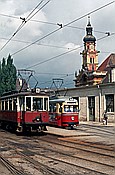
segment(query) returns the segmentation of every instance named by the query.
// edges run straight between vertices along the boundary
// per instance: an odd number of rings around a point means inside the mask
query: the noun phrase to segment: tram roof
[[[14,91],[16,92],[10,92],[3,94],[4,95],[0,97],[0,99],[11,98],[11,97],[24,96],[48,96],[46,93],[42,92],[37,93],[29,91],[24,92],[26,91],[24,91],[20,92]]]
[[[68,102],[66,101],[71,102],[69,101],[73,102],[77,101],[78,100],[71,98],[73,97],[62,97],[64,98],[60,98],[50,99],[51,104],[52,103],[57,103]]]

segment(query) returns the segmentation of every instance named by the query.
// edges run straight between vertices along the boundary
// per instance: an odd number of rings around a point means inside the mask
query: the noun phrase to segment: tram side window
[[[53,107],[53,112],[57,112],[56,111],[57,108],[55,104]]]
[[[12,111],[12,99],[9,99],[9,110]]]
[[[22,95],[22,97],[19,97],[19,106],[21,111],[24,111],[25,109],[25,99]]]
[[[51,104],[49,107],[49,111],[52,112],[53,112],[53,106]]]
[[[50,104],[50,112],[56,112],[56,105]]]
[[[44,110],[48,111],[48,98],[44,98]]]
[[[43,110],[43,98],[34,97],[33,100],[33,110],[36,110],[34,111],[39,110]]]
[[[26,97],[26,111],[31,111],[31,97]]]
[[[62,103],[60,103],[59,106],[59,111],[61,114],[62,110]]]
[[[17,109],[16,103],[17,105],[17,99],[15,97],[13,100],[13,110],[16,111]]]
[[[4,110],[5,109],[4,102],[3,100],[2,102],[2,110]]]
[[[8,110],[8,100],[5,100],[5,110]]]

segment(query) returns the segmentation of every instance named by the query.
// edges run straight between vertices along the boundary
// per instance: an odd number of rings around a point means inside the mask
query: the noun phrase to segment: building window
[[[106,105],[106,112],[114,112],[114,94],[107,94],[109,95],[105,95]]]
[[[111,70],[112,76],[112,82],[115,82],[115,68]]]

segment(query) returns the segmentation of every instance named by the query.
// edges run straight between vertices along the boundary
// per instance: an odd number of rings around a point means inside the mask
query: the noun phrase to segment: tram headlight
[[[71,117],[71,120],[74,120],[74,117]]]
[[[40,121],[40,119],[38,118],[35,120]]]

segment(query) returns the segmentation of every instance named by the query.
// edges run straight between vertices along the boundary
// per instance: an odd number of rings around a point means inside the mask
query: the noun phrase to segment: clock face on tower
[[[94,45],[91,45],[90,48],[92,50],[94,50]]]

